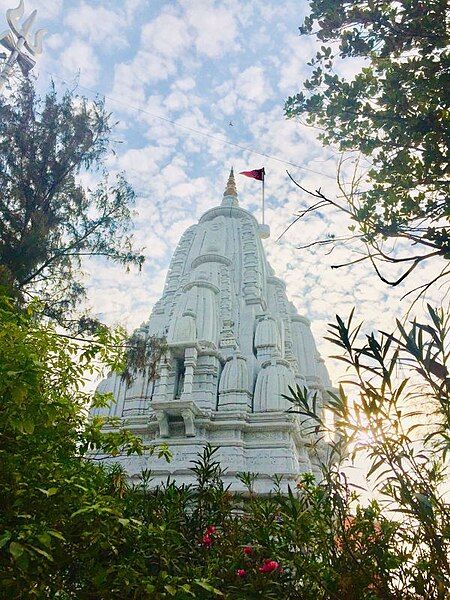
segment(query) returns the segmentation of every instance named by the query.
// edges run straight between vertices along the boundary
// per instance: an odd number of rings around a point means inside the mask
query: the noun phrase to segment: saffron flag
[[[261,169],[257,169],[249,171],[244,171],[239,173],[243,175],[244,175],[248,177],[253,178],[260,181],[264,181],[265,174],[265,170],[266,169],[262,168]]]

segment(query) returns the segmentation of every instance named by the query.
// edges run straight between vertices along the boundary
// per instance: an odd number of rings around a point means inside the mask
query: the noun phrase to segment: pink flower
[[[240,577],[244,577],[246,574],[246,570],[242,569],[238,569],[236,572],[237,576]]]
[[[209,534],[205,534],[202,539],[202,543],[205,547],[209,547],[212,545],[213,541]]]
[[[264,562],[263,566],[259,568],[259,572],[264,573],[269,573],[274,571],[279,568],[279,563],[275,561],[270,559],[266,559]]]
[[[206,530],[206,534],[208,534],[208,535],[216,533],[216,527],[211,525],[209,526],[208,526]]]
[[[244,554],[248,555],[252,554],[253,550],[252,547],[247,545],[248,546],[244,546],[243,549]]]

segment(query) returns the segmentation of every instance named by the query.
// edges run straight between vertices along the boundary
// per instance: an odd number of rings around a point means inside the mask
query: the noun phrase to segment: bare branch
[[[375,263],[373,255],[368,250],[368,255],[375,270],[379,278],[385,283],[389,285],[394,287],[400,284],[417,266],[421,261],[421,259],[416,259],[412,265],[408,268],[406,272],[395,281],[390,281],[383,277]]]
[[[331,265],[331,269],[338,269],[347,266],[351,266],[360,262],[362,262],[369,259],[370,257],[367,255],[349,262],[340,264],[338,265]]]

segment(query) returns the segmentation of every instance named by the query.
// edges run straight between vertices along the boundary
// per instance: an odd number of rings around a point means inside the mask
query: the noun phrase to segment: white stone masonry
[[[225,479],[236,491],[243,488],[234,475],[244,471],[258,473],[255,489],[263,494],[273,489],[273,475],[283,475],[284,484],[294,483],[300,472],[316,470],[310,437],[305,436],[298,416],[287,412],[291,404],[283,397],[295,383],[318,393],[322,410],[331,384],[325,365],[316,348],[308,319],[298,314],[293,304],[287,300],[284,282],[276,277],[266,258],[261,239],[268,236],[268,225],[260,225],[251,213],[239,207],[234,177],[232,169],[221,204],[207,211],[198,222],[184,233],[173,256],[162,297],[156,304],[148,321],[139,330],[139,335],[166,337],[169,352],[160,360],[156,382],[151,380],[142,372],[129,387],[114,374],[100,384],[99,391],[113,393],[116,400],[110,407],[94,412],[122,418],[126,427],[139,434],[149,446],[167,442],[174,457],[169,464],[153,456],[114,458],[123,464],[133,480],[144,468],[152,469],[155,484],[171,475],[181,482],[192,482],[190,463],[207,442],[220,447],[219,457],[226,472]]]

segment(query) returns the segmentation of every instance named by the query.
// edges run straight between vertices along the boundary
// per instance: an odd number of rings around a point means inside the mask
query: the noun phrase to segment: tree
[[[367,173],[357,175],[349,189],[340,183],[343,199],[331,198],[319,190],[300,189],[315,197],[315,203],[297,217],[301,218],[312,211],[332,207],[346,212],[351,220],[349,239],[361,241],[365,246],[365,258],[354,261],[369,260],[383,281],[395,286],[408,276],[420,262],[439,257],[444,260],[438,279],[449,275],[450,241],[448,187],[448,141],[449,115],[447,70],[449,65],[448,40],[445,18],[447,3],[443,0],[389,2],[385,0],[354,1],[310,0],[311,13],[300,28],[301,35],[315,35],[323,44],[310,64],[315,67],[310,78],[303,83],[304,90],[287,99],[284,111],[288,118],[306,116],[307,123],[321,128],[320,138],[327,144],[336,144],[341,151],[358,151],[370,166]],[[365,58],[365,64],[351,80],[341,77],[334,71],[336,60],[355,58]],[[392,279],[382,274],[380,267],[387,262],[404,265],[402,276]],[[394,250],[389,241],[401,242],[401,251]],[[330,238],[316,243],[333,245],[337,240]]]
[[[82,555],[91,544],[108,553],[108,534],[113,539],[123,526],[120,521],[124,510],[121,494],[123,475],[119,469],[107,469],[88,460],[90,452],[105,452],[112,455],[148,452],[141,440],[114,422],[109,423],[114,428],[108,433],[101,432],[105,419],[86,420],[86,407],[92,404],[103,405],[110,398],[84,390],[87,376],[99,375],[105,368],[122,369],[124,333],[104,328],[80,348],[80,343],[57,334],[53,326],[40,323],[35,317],[33,304],[25,310],[18,310],[10,298],[0,294],[0,408],[2,416],[0,432],[0,597],[56,597],[52,590],[64,591],[64,585],[70,592],[70,578],[77,569],[77,551]],[[66,579],[61,589],[62,573],[66,568]]]
[[[0,283],[23,301],[27,301],[35,295],[39,295],[45,315],[69,323],[71,311],[84,296],[85,290],[79,276],[83,261],[91,257],[102,256],[125,265],[142,265],[144,257],[133,249],[131,230],[131,208],[135,195],[122,174],[111,179],[102,163],[108,149],[112,123],[102,101],[89,101],[68,91],[59,99],[53,86],[43,100],[37,97],[31,83],[25,80],[8,101],[2,99],[0,106],[0,202],[2,217],[0,221]],[[100,180],[94,190],[83,185],[81,175],[88,171]]]

